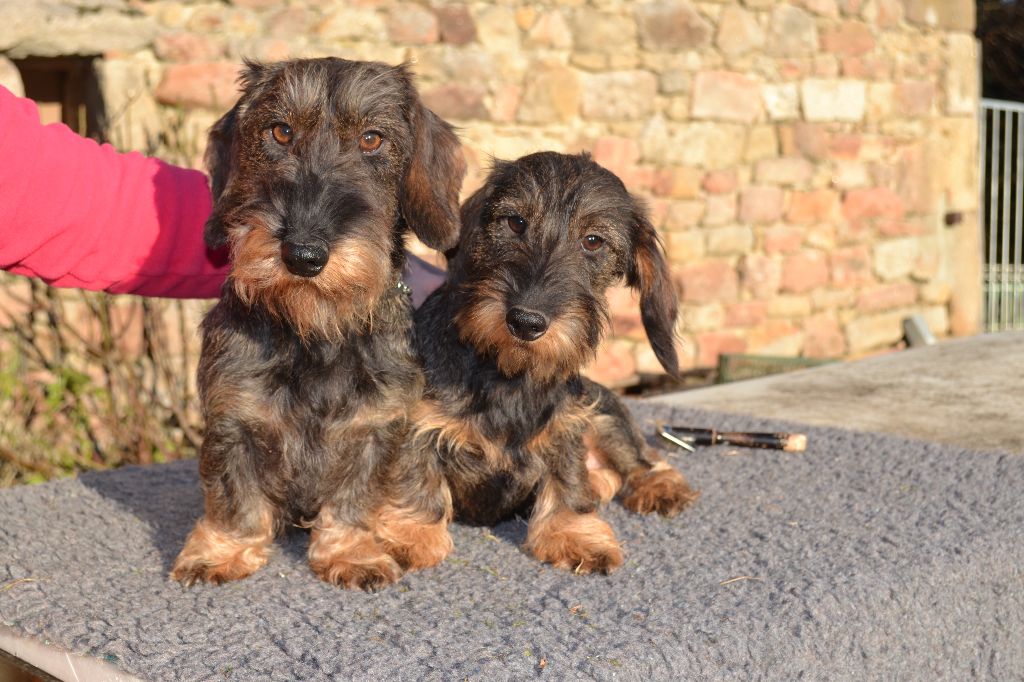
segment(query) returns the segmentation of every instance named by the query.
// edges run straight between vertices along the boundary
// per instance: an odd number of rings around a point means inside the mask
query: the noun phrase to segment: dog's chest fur
[[[406,432],[409,406],[419,397],[422,381],[416,370],[411,343],[411,315],[407,298],[399,292],[387,294],[373,317],[372,328],[349,332],[342,340],[300,340],[289,327],[257,307],[247,308],[229,293],[211,310],[203,324],[203,347],[200,390],[207,422],[229,420],[255,445],[255,470],[262,472],[263,493],[298,519],[313,518],[326,497],[353,477],[363,476],[396,447]]]
[[[531,505],[537,484],[553,457],[573,456],[564,450],[567,443],[581,442],[589,414],[582,383],[578,376],[542,384],[524,375],[506,377],[500,373],[494,363],[460,341],[452,325],[442,330],[433,328],[439,318],[434,307],[445,305],[436,294],[417,313],[417,335],[428,387],[426,396],[415,419],[418,431],[436,440],[443,467],[453,491],[456,517],[469,523],[491,524]]]

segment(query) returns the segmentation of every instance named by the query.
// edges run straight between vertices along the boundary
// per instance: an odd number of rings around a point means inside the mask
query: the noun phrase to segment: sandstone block
[[[24,87],[20,73],[16,65],[10,60],[0,55],[0,86],[4,87],[17,97],[24,97]]]
[[[814,17],[802,9],[788,4],[776,6],[772,11],[767,47],[770,54],[775,56],[788,57],[812,55],[818,50],[818,38],[817,27]]]
[[[600,345],[595,359],[583,372],[588,378],[610,387],[619,387],[632,383],[636,377],[636,365],[633,353],[634,343],[622,339],[608,338]]]
[[[720,302],[714,302],[706,304],[684,304],[680,309],[680,323],[684,329],[693,332],[716,330],[722,328],[725,321],[725,310]]]
[[[666,248],[670,262],[680,264],[690,263],[704,257],[706,253],[704,232],[695,230],[669,232],[666,237]]]
[[[483,87],[478,85],[452,83],[438,86],[423,92],[423,100],[427,107],[443,118],[457,120],[477,120],[490,118],[484,102],[486,91]]]
[[[829,136],[822,124],[797,121],[790,126],[782,127],[782,152],[784,156],[802,156],[810,161],[817,162],[826,160],[830,157],[829,144]]]
[[[437,15],[424,7],[409,3],[401,3],[392,6],[387,16],[386,27],[388,37],[391,42],[412,45],[420,45],[434,43],[440,39],[440,28]]]
[[[893,220],[902,218],[905,211],[901,197],[892,190],[885,187],[873,187],[875,188],[857,189],[847,192],[843,202],[842,211],[845,218],[852,221],[874,218],[883,218]]]
[[[643,335],[643,326],[640,314],[638,297],[634,291],[628,287],[621,285],[609,287],[606,294],[612,325],[612,335],[617,336],[638,337]]]
[[[737,57],[752,52],[761,50],[765,42],[765,33],[754,13],[734,5],[724,7],[718,21],[718,28],[715,39],[716,46],[728,57]]]
[[[753,162],[765,158],[769,158],[777,156],[779,152],[779,142],[774,125],[756,125],[748,128],[745,146],[742,149],[742,159],[749,162]]]
[[[437,5],[433,10],[438,22],[439,35],[441,42],[457,45],[463,45],[473,42],[476,38],[477,33],[475,23],[467,7],[461,4]]]
[[[571,20],[572,41],[577,50],[600,52],[605,52],[613,46],[615,50],[624,50],[635,49],[636,42],[637,26],[632,16],[598,10],[582,6],[574,11]]]
[[[526,81],[524,90],[517,116],[518,120],[529,123],[542,123],[565,122],[576,118],[579,111],[581,92],[579,80],[574,70],[556,62],[548,62],[535,65]]]
[[[735,221],[737,214],[736,194],[712,194],[707,197],[705,203],[705,211],[702,224],[706,226],[721,226]]]
[[[799,250],[804,240],[804,230],[790,226],[780,225],[771,227],[765,230],[763,240],[763,248],[766,254],[787,253],[792,253]]]
[[[776,258],[757,253],[752,253],[745,256],[742,261],[740,271],[742,286],[756,299],[770,299],[780,291],[782,276],[782,262]]]
[[[763,324],[748,331],[747,336],[747,347],[749,352],[767,355],[780,356],[798,356],[803,346],[804,338],[803,331],[795,324],[785,319],[769,319]]]
[[[680,266],[674,269],[675,278],[682,293],[682,301],[689,303],[704,303],[736,300],[738,291],[738,280],[736,270],[730,262],[722,260],[710,260],[702,262]]]
[[[912,81],[905,81],[895,85],[895,95],[897,110],[900,116],[914,118],[925,117],[932,114],[935,102],[936,86],[932,81],[916,80]]]
[[[642,155],[645,162],[659,165],[666,164],[692,166],[713,169],[731,168],[741,160],[744,150],[744,127],[738,124],[729,124],[701,122],[667,125],[664,119],[656,116],[650,119],[644,128],[641,138]]]
[[[846,350],[845,339],[839,324],[835,317],[829,314],[821,314],[807,318],[804,322],[805,339],[803,352],[806,357],[819,358],[838,358],[844,355]]]
[[[746,223],[763,224],[774,222],[782,216],[784,195],[781,188],[773,186],[755,186],[747,186],[740,194],[740,200],[739,217],[741,221]]]
[[[861,245],[834,250],[830,253],[830,261],[832,282],[836,287],[845,288],[853,288],[869,283],[873,281],[872,268],[872,258],[867,246]]]
[[[686,166],[666,166],[655,169],[651,189],[656,196],[662,196],[677,199],[692,199],[699,196],[703,174],[699,169]],[[639,147],[636,148],[639,156]]]
[[[761,324],[766,320],[768,304],[763,301],[749,301],[745,302],[739,302],[730,304],[725,307],[724,325],[731,328],[742,327],[753,327]]]
[[[759,117],[761,110],[760,96],[761,92],[760,84],[742,74],[723,71],[699,72],[695,77],[692,98],[692,114],[695,119],[707,119],[733,121],[749,123],[754,121]]]
[[[913,270],[917,261],[919,250],[919,241],[915,238],[902,238],[884,241],[876,243],[873,248],[873,265],[875,273],[883,280],[889,281],[909,276]]]
[[[701,223],[705,210],[705,205],[703,201],[678,201],[670,203],[665,219],[665,228],[669,230],[686,230],[695,227]]]
[[[911,282],[896,282],[867,288],[859,292],[857,299],[857,310],[863,312],[877,312],[912,305],[917,299],[917,289]]]
[[[154,94],[157,101],[164,104],[186,107],[199,107],[220,110],[225,110],[234,104],[238,97],[237,81],[240,65],[233,62],[209,62],[205,63],[178,64],[167,66]]]
[[[906,313],[898,312],[887,312],[879,314],[856,317],[846,324],[845,331],[849,351],[853,353],[861,353],[871,350],[876,350],[893,346],[903,338],[902,320]]]
[[[977,42],[971,34],[951,34],[946,37],[948,48],[946,62],[947,66],[943,74],[943,83],[947,115],[971,115],[975,112],[980,91]]]
[[[697,353],[696,363],[698,367],[714,367],[718,362],[719,355],[727,353],[744,353],[747,348],[747,342],[739,334],[732,332],[705,332],[696,335]]]
[[[768,185],[802,186],[808,183],[813,171],[813,166],[805,159],[794,157],[784,157],[786,158],[760,160],[755,166],[755,182]]]
[[[487,4],[477,11],[475,16],[476,22],[478,41],[492,52],[515,51],[519,49],[520,39],[520,29],[516,21],[515,12],[511,7]]]
[[[736,190],[738,183],[737,173],[735,169],[712,170],[706,174],[701,185],[704,190],[711,194],[715,194],[730,193]]]
[[[821,34],[821,46],[825,51],[851,56],[862,55],[871,51],[875,48],[875,39],[871,30],[865,23],[858,21],[844,21],[827,29]]]
[[[554,49],[567,49],[572,47],[573,37],[569,24],[561,10],[556,9],[541,14],[529,30],[525,43],[527,47],[536,47]]]
[[[631,167],[636,165],[640,158],[640,148],[638,143],[634,138],[615,136],[601,136],[593,144],[591,152],[593,160],[617,175],[622,175]]]
[[[751,251],[754,241],[753,230],[748,226],[730,226],[709,230],[707,234],[707,244],[708,252],[712,255],[739,255]]]
[[[211,37],[193,33],[183,32],[169,32],[157,35],[154,40],[154,51],[159,60],[175,62],[202,62],[215,61],[225,56],[225,46],[219,43]]]
[[[800,118],[800,98],[796,83],[784,83],[782,84],[767,84],[762,87],[761,96],[766,110],[770,119],[774,121],[794,120]]]
[[[973,32],[975,25],[975,4],[969,0],[903,0],[905,16],[909,22],[934,28],[965,32]]]
[[[836,216],[839,204],[837,191],[829,189],[819,189],[807,191],[794,191],[790,193],[789,202],[785,218],[789,222],[799,224],[808,224],[833,220]]]
[[[583,116],[588,119],[607,120],[634,120],[643,118],[652,112],[657,91],[657,77],[647,71],[616,71],[605,73],[584,75],[581,102]]]
[[[641,44],[645,49],[653,51],[679,51],[703,49],[709,45],[712,37],[712,27],[696,10],[691,3],[684,0],[663,0],[659,1],[643,3],[635,9]]]
[[[810,314],[811,310],[811,301],[809,297],[805,295],[780,295],[771,299],[767,304],[768,317],[779,318],[803,318]]]
[[[856,122],[863,120],[866,109],[866,84],[860,81],[841,79],[826,79],[808,78],[801,83],[801,96],[804,114],[808,121],[843,121]]]
[[[813,251],[806,251],[785,256],[782,262],[782,271],[780,289],[785,292],[800,293],[805,293],[828,283],[829,277],[828,260],[824,253]]]

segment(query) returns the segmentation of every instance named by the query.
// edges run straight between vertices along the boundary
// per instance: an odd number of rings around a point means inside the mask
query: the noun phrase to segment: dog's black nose
[[[533,341],[543,336],[548,327],[548,321],[545,316],[535,311],[514,307],[509,310],[506,316],[506,324],[513,335],[524,341]]]
[[[281,256],[287,268],[292,274],[304,277],[313,277],[322,271],[328,260],[329,255],[327,250],[321,246],[310,244],[298,244],[283,242],[281,248]]]

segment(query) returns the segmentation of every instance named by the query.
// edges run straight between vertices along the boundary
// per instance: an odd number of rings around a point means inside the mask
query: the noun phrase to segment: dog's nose
[[[321,246],[310,244],[298,244],[283,242],[281,248],[281,257],[287,268],[292,274],[304,277],[313,277],[322,271],[328,260],[328,251]]]
[[[506,324],[513,335],[524,341],[533,341],[543,336],[548,327],[548,321],[545,316],[535,311],[514,307],[509,310],[506,316]]]

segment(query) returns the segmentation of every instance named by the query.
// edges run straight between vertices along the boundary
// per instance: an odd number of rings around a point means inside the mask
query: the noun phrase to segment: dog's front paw
[[[665,462],[658,462],[651,469],[635,472],[627,478],[627,488],[623,503],[626,508],[632,511],[645,514],[655,512],[668,517],[673,517],[695,502],[700,495],[699,491],[693,490],[686,481],[682,474]]]
[[[410,521],[404,522],[390,519],[378,524],[376,532],[386,551],[406,570],[416,570],[432,567],[441,563],[453,548],[453,542],[447,526],[447,521],[430,524]]]
[[[202,519],[189,536],[171,571],[170,577],[187,587],[203,582],[217,585],[247,577],[267,563],[269,552],[269,537],[239,538],[215,529]]]
[[[329,559],[310,562],[311,569],[322,580],[331,584],[349,589],[359,589],[371,592],[381,589],[396,582],[402,575],[401,567],[387,554],[383,554],[372,561],[365,558],[353,560],[340,555]]]
[[[312,530],[309,552],[309,564],[314,573],[321,579],[331,584],[351,589],[361,589],[367,591],[375,591],[395,582],[402,576],[402,569],[368,530],[335,523],[331,514],[322,511],[318,523]]]
[[[623,554],[610,526],[593,513],[581,514],[561,512],[543,521],[528,536],[527,544],[534,556],[543,561],[578,574],[599,573],[609,574],[623,564]]]

